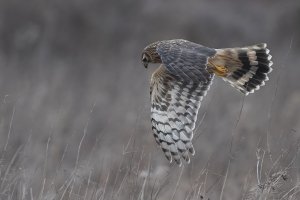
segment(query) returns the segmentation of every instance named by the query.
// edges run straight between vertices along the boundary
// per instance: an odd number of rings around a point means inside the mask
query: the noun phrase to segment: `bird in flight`
[[[263,86],[268,79],[267,74],[272,71],[272,64],[271,57],[265,43],[244,47],[216,49],[207,47],[182,39],[175,39],[155,42],[145,47],[142,53],[142,61],[146,69],[149,63],[159,63],[160,65],[151,76],[150,86],[152,130],[156,141],[170,162],[175,161],[178,165],[182,164],[182,159],[189,163],[190,161],[190,154],[194,155],[195,151],[191,141],[192,141],[198,111],[202,100],[210,86],[214,75],[221,77],[232,86],[241,92],[246,95],[253,92]]]

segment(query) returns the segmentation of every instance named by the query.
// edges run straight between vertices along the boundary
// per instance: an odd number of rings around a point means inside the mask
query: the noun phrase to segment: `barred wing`
[[[156,142],[159,144],[165,155],[171,163],[173,158],[177,164],[181,165],[181,157],[188,162],[190,162],[189,153],[193,155],[195,152],[191,141],[193,137],[193,131],[195,127],[195,123],[197,118],[197,114],[202,100],[210,86],[211,78],[204,82],[194,81],[190,80],[188,81],[174,75],[168,71],[164,65],[161,65],[153,74],[151,80],[151,114],[152,128]]]

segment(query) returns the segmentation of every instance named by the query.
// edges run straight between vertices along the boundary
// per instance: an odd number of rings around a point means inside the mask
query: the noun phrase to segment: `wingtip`
[[[182,165],[181,159],[179,159],[175,160],[175,161],[180,168]]]

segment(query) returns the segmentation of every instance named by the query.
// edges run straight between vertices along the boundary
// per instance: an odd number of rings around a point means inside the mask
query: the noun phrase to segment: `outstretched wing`
[[[169,72],[163,64],[153,73],[151,80],[151,116],[152,128],[156,142],[159,144],[165,155],[171,163],[173,158],[177,164],[181,165],[181,157],[188,162],[190,162],[189,153],[193,155],[195,151],[191,142],[199,108],[203,97],[210,86],[212,76],[208,76],[205,82],[196,81],[187,81]]]
[[[171,40],[158,43],[156,50],[162,60],[162,65],[153,73],[151,81],[151,99],[152,105],[151,109],[152,127],[156,141],[161,147],[169,161],[172,162],[172,157],[180,166],[181,162],[181,157],[188,162],[190,162],[189,153],[194,154],[195,151],[191,142],[199,108],[203,97],[211,84],[213,74],[207,71],[207,66],[208,58],[214,56],[216,52],[215,49],[208,48],[195,43],[179,39],[181,40]]]

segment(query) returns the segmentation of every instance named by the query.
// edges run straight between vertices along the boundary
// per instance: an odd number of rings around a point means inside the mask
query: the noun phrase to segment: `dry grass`
[[[6,151],[2,151],[0,163],[0,199],[14,199],[18,200],[29,199],[44,199],[51,200],[57,199],[64,200],[68,199],[89,200],[120,199],[162,199],[166,198],[165,193],[161,194],[161,190],[169,190],[171,195],[167,198],[174,199],[182,190],[178,192],[178,188],[184,184],[181,181],[182,174],[188,170],[184,166],[178,169],[179,174],[176,181],[172,184],[171,172],[166,169],[153,169],[151,156],[145,154],[145,152],[135,148],[131,140],[126,145],[122,154],[122,158],[118,163],[117,171],[113,165],[107,172],[107,169],[96,173],[92,165],[78,161],[72,170],[66,170],[61,167],[57,169],[55,176],[49,177],[46,175],[47,163],[47,154],[51,140],[49,137],[45,151],[45,159],[42,165],[44,169],[37,169],[27,168],[22,165],[24,161],[26,152],[26,144],[18,148],[16,152],[12,155],[6,156]],[[268,162],[265,154],[266,150],[258,149],[257,154],[257,164],[253,163],[253,169],[251,173],[245,175],[245,186],[241,199],[250,200],[281,199],[293,200],[299,199],[300,183],[296,175],[298,168],[295,163],[298,158],[299,145],[298,141],[295,146],[291,147],[280,155],[274,163]],[[193,170],[199,177],[193,177],[192,182],[189,187],[185,189],[184,199],[188,200],[205,199],[210,199],[209,196],[213,193],[218,193],[217,185],[222,185],[221,190],[220,199],[223,199],[223,194],[230,165],[229,161],[225,175],[220,177],[214,184],[208,186],[207,181],[210,171],[207,166],[201,170]],[[40,181],[37,186],[35,180],[37,175]],[[77,151],[80,152],[80,144]],[[61,182],[56,180],[61,178]],[[282,165],[288,163],[285,167]],[[294,152],[293,156],[290,152]]]

